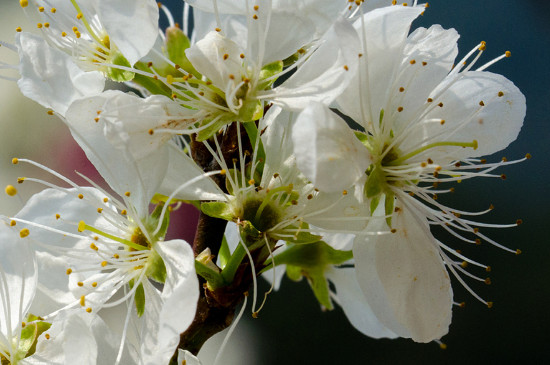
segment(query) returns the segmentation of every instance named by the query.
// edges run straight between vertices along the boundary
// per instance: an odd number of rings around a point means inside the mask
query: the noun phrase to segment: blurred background
[[[284,281],[280,291],[269,296],[267,303],[257,319],[252,319],[248,310],[230,341],[224,364],[254,364],[265,365],[298,364],[432,364],[543,363],[547,357],[545,348],[549,340],[550,315],[545,312],[545,305],[550,301],[550,272],[549,205],[550,130],[547,126],[550,114],[550,2],[535,0],[463,0],[459,1],[431,0],[429,10],[413,24],[413,28],[437,23],[446,28],[455,28],[461,35],[459,42],[459,58],[483,40],[488,44],[480,65],[509,50],[513,56],[494,65],[488,71],[502,74],[512,80],[527,97],[527,115],[519,138],[507,149],[487,158],[495,162],[504,156],[511,160],[522,158],[528,151],[533,157],[530,161],[500,169],[508,178],[504,180],[475,179],[459,185],[455,194],[439,198],[456,209],[482,210],[494,203],[495,209],[481,219],[486,222],[507,223],[522,219],[525,223],[514,229],[484,230],[491,238],[523,253],[517,256],[487,245],[468,247],[458,242],[453,247],[462,249],[466,256],[492,266],[491,285],[472,283],[472,288],[485,299],[495,302],[492,310],[478,302],[457,283],[453,283],[456,302],[467,302],[464,308],[455,308],[449,334],[442,339],[448,348],[442,351],[437,344],[416,344],[409,340],[373,340],[357,332],[338,308],[330,312],[322,312],[307,284]],[[31,158],[71,176],[73,170],[93,173],[61,122],[47,115],[44,109],[21,96],[15,83],[0,79],[0,186],[13,183],[17,176],[37,175],[36,168],[30,172],[10,164],[13,156]],[[31,28],[15,1],[0,1],[0,39],[12,43],[15,27]],[[20,200],[2,195],[0,199],[0,213],[13,214],[22,207]],[[219,338],[204,349],[204,365],[210,365],[219,342]],[[0,47],[0,60],[15,64],[18,57],[4,47]],[[180,0],[165,2],[179,20],[182,8]],[[25,188],[22,198],[29,198],[31,185]],[[452,245],[452,239],[440,234],[441,239]],[[267,291],[268,285],[262,282],[259,291]],[[192,213],[186,220],[192,224],[194,217]],[[1,71],[4,76],[18,74]]]

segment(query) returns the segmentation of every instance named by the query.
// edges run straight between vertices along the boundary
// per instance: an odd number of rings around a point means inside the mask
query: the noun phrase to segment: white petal
[[[189,60],[198,71],[212,81],[213,85],[225,90],[225,85],[231,80],[229,75],[233,75],[236,79],[240,80],[242,67],[242,60],[239,55],[244,52],[235,42],[215,31],[210,31],[205,37],[189,48],[185,52]]]
[[[343,119],[321,104],[312,102],[298,117],[292,128],[292,137],[298,166],[303,173],[311,180],[314,185],[322,191],[333,192],[341,191],[351,186],[360,178],[371,163],[366,147],[359,141]]]
[[[321,41],[322,43],[319,47],[310,57],[292,76],[281,85],[265,95],[272,93],[273,102],[290,109],[303,109],[312,101],[322,102],[328,106],[346,87],[355,75],[358,62],[359,39],[353,27],[346,20],[338,20],[327,32]]]
[[[32,301],[35,295],[37,284],[37,270],[34,252],[30,249],[28,239],[22,239],[16,230],[9,228],[0,222],[0,287],[2,291],[2,299],[0,303],[0,343],[3,342],[2,336],[17,335],[17,331],[28,312]]]
[[[385,108],[386,102],[394,89],[392,86],[397,76],[398,67],[401,63],[401,56],[411,23],[424,9],[423,7],[397,6],[392,6],[374,10],[364,15],[363,20],[359,19],[353,24],[367,50],[357,51],[363,53],[359,63],[358,77],[352,80],[345,92],[336,100],[342,108],[343,113],[351,117],[366,128],[369,122],[378,122],[380,109]]]
[[[333,268],[325,272],[326,276],[335,286],[338,304],[341,306],[348,319],[353,326],[362,333],[370,337],[377,338],[396,338],[397,335],[384,326],[377,318],[370,307],[366,298],[358,284],[354,268]]]
[[[188,351],[179,349],[178,352],[178,364],[193,365],[201,365],[201,363],[197,357],[196,357]]]
[[[121,196],[127,191],[131,192],[132,202],[142,218],[148,213],[148,205],[150,200],[156,192],[167,171],[168,165],[168,150],[161,148],[149,147],[151,152],[141,157],[132,154],[136,145],[131,142],[127,143],[112,143],[106,138],[106,134],[112,126],[107,124],[112,121],[125,121],[136,117],[132,114],[137,107],[142,114],[139,119],[149,121],[160,115],[165,115],[160,106],[149,106],[141,98],[116,91],[107,91],[97,96],[79,100],[72,104],[66,115],[67,123],[74,138],[84,151],[89,159],[107,182]]]
[[[392,225],[398,231],[392,234],[379,236],[366,242],[356,242],[353,249],[357,279],[370,307],[382,324],[399,336],[413,339],[418,342],[429,342],[440,338],[447,333],[451,321],[452,291],[449,277],[436,247],[437,243],[431,234],[425,218],[401,206],[401,211],[393,215]],[[385,219],[381,218],[372,222],[368,228],[373,231],[385,230]]]
[[[424,128],[418,131],[419,137],[412,136],[407,140],[430,137],[436,135],[441,135],[429,142],[451,141],[460,142],[471,142],[475,139],[478,143],[478,149],[446,146],[429,149],[422,157],[425,161],[426,156],[431,157],[437,163],[459,159],[488,155],[503,149],[516,139],[522,126],[526,111],[526,103],[524,95],[512,82],[500,75],[487,72],[470,71],[456,76],[449,76],[432,94],[441,96],[434,98],[434,104],[442,103],[443,107],[435,107],[426,115],[426,119],[432,118],[445,120],[443,126],[439,123],[425,124]],[[406,142],[401,149],[406,149]],[[504,93],[500,98],[499,92]]]
[[[189,244],[182,240],[173,240],[155,244],[155,249],[163,260],[167,271],[167,278],[160,298],[156,299],[146,294],[146,320],[149,324],[146,329],[144,343],[142,350],[142,356],[145,364],[168,363],[175,351],[180,339],[180,334],[186,330],[194,319],[199,295],[199,283],[194,268],[194,254]],[[148,294],[153,294],[151,289]]]
[[[428,29],[418,28],[408,37],[403,52],[399,75],[395,81],[393,91],[385,115],[393,124],[394,133],[397,135],[410,121],[415,119],[423,111],[427,104],[427,100],[435,87],[439,85],[451,70],[458,51],[457,42],[459,35],[454,29],[444,30],[440,25],[434,25]],[[403,108],[402,112],[398,112],[399,107]]]
[[[96,8],[100,21],[105,28],[111,40],[119,49],[132,66],[142,57],[146,55],[153,46],[158,35],[159,8],[156,1],[151,0],[96,0]]]
[[[42,37],[28,33],[20,33],[15,37],[20,59],[20,71],[21,77],[18,81],[18,85],[22,93],[29,98],[34,100],[46,108],[50,108],[63,116],[73,101],[83,97],[99,94],[104,89],[104,77],[101,73],[96,71],[86,72],[82,70],[75,64],[70,56],[57,49],[50,47]]]

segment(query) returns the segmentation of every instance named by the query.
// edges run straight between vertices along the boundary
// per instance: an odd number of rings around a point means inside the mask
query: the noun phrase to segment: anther
[[[516,250],[516,255],[519,255],[523,252],[519,249]]]
[[[23,7],[23,8],[28,6],[28,0],[20,0],[20,6]]]
[[[259,6],[257,5],[256,5],[253,7],[255,11],[258,11],[259,10]]]
[[[413,65],[417,62],[413,59],[414,60],[410,60],[410,64]]]
[[[79,194],[78,197],[79,199],[83,199],[84,195],[83,197],[83,194]]]
[[[492,283],[490,278],[488,276],[484,281],[485,284],[487,285],[491,285],[491,283]]]
[[[440,343],[439,345],[440,349],[445,350],[447,349],[447,345],[444,343]]]
[[[526,159],[531,159],[532,155],[529,153],[528,152],[525,156]]]
[[[86,224],[85,222],[81,220],[78,225],[77,230],[80,232],[84,232],[86,229]]]
[[[505,94],[501,91],[499,91],[498,94],[499,97],[501,97]]]
[[[19,162],[17,158],[13,158],[12,160],[12,164],[16,165],[17,163],[18,165],[18,161]]]
[[[108,263],[107,261],[102,261],[101,264],[102,267],[106,267]]]
[[[101,214],[103,210],[103,208],[97,208],[97,212]]]
[[[429,103],[433,102],[433,99],[432,98],[428,98],[427,101]]]
[[[17,193],[17,189],[12,185],[7,185],[5,189],[6,194],[10,196],[15,196]]]
[[[507,176],[505,174],[501,174],[501,178],[502,180],[506,180]]]
[[[95,251],[97,251],[100,249],[93,243],[91,243],[90,246],[91,249]]]
[[[427,64],[427,62],[423,61],[422,64],[422,66],[426,66]]]
[[[125,209],[124,209],[119,213],[122,215],[126,215],[127,214],[127,210]]]
[[[78,20],[82,19],[83,15],[82,13],[78,13],[76,17]]]
[[[84,283],[82,282],[77,282],[77,284],[79,287],[83,287]]]
[[[255,180],[254,179],[250,179],[248,182],[249,185],[254,185],[255,184]]]
[[[481,245],[481,240],[478,238],[475,239],[475,244],[477,245]]]
[[[38,9],[39,12],[44,12],[45,8],[42,6],[41,5]]]
[[[227,53],[223,55],[223,59],[226,60],[230,57],[229,56]]]
[[[57,9],[55,8],[51,8],[50,12],[51,10],[51,13],[56,13]]]
[[[22,28],[21,27],[17,27],[16,30],[16,32],[22,32]]]
[[[167,75],[166,77],[166,81],[168,84],[172,84],[174,81],[174,79],[172,75]]]
[[[85,306],[85,297],[83,294],[80,298],[80,304],[81,306]]]
[[[252,315],[252,317],[256,319],[257,317],[258,319],[258,312],[253,312]]]
[[[27,237],[30,233],[29,229],[25,228],[21,229],[21,230],[19,234],[21,238],[23,238]]]
[[[50,339],[50,335],[47,333],[46,332],[45,337],[48,341]]]
[[[488,308],[492,308],[494,304],[493,302],[487,302],[487,306]]]
[[[399,112],[402,112],[403,111],[403,107],[401,106],[397,108],[398,113]]]
[[[443,125],[445,124],[445,120],[443,119],[441,119],[440,124]]]
[[[349,71],[349,67],[346,65],[344,65],[343,68],[347,71]]]
[[[49,115],[54,115],[54,114],[53,110],[48,110],[47,113]]]
[[[103,199],[104,204],[105,203],[107,203],[109,199],[106,197]]]
[[[255,20],[259,19],[257,18],[259,17],[255,14],[251,17]]]
[[[96,286],[97,288],[97,282],[94,282],[90,285],[95,288]]]
[[[86,312],[89,313],[93,312],[92,311],[92,309],[93,308],[90,307],[86,308]]]
[[[17,179],[17,183],[20,184],[21,184],[25,181],[25,177],[20,177]]]
[[[399,90],[399,92],[404,92],[405,89],[402,87],[400,87]]]
[[[70,268],[69,267],[66,271],[66,274],[69,275],[72,273],[72,269]]]
[[[505,54],[506,57],[511,57],[511,52],[510,51],[506,51]]]
[[[40,29],[44,26],[43,25],[42,23],[37,23],[37,28]]]
[[[484,102],[482,101],[480,101],[479,104],[481,106],[485,106]]]
[[[10,226],[12,226],[12,227],[16,225],[16,221],[15,220],[11,220],[10,222]]]
[[[438,104],[439,107],[443,107],[444,104],[441,102]]]
[[[391,228],[391,233],[396,233],[397,231],[397,229],[393,228],[392,230]]]
[[[468,265],[469,264],[465,261],[463,261],[460,265],[462,268],[466,268]]]

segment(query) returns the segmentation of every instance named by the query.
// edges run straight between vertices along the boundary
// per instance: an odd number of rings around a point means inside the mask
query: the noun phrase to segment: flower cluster
[[[23,176],[5,190],[12,197],[32,182],[46,188],[29,198],[16,216],[0,216],[0,354],[3,364],[147,364],[198,363],[196,356],[206,339],[230,325],[239,304],[244,312],[252,288],[252,315],[256,317],[264,303],[257,304],[256,276],[263,275],[277,290],[284,274],[296,281],[305,277],[322,308],[330,309],[339,304],[355,328],[373,338],[410,338],[417,342],[439,341],[448,331],[454,304],[450,276],[454,276],[474,297],[489,307],[493,305],[469,288],[468,280],[491,282],[474,270],[490,271],[490,267],[469,258],[430,230],[432,226],[467,244],[487,243],[517,254],[481,232],[484,227],[506,228],[521,224],[487,224],[474,218],[490,211],[472,212],[450,208],[437,197],[454,191],[453,183],[476,177],[502,177],[495,169],[525,160],[488,162],[482,157],[504,149],[517,138],[525,115],[525,98],[510,80],[485,70],[511,53],[477,66],[487,44],[481,42],[456,63],[458,32],[435,25],[410,31],[412,22],[426,10],[427,4],[388,1],[315,0],[185,1],[182,27],[166,7],[151,0],[20,0],[20,6],[39,31],[30,33],[18,28],[14,44],[0,43],[20,56],[18,85],[22,93],[61,119],[107,185],[80,174],[90,185],[81,186],[36,161],[11,156],[14,165],[26,164],[50,174],[51,180]],[[187,203],[195,205],[201,211],[194,242],[167,236],[172,211]],[[169,23],[166,29],[159,28],[159,17]]]

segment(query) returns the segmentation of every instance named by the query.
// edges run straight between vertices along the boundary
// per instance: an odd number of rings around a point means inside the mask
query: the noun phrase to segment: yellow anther
[[[487,302],[487,306],[488,308],[492,308],[494,304],[493,302]]]
[[[83,15],[82,13],[78,13],[76,17],[78,20],[82,19]]]
[[[121,257],[117,254],[115,254],[114,253],[113,258],[118,259]]]
[[[246,58],[245,57],[245,56],[242,52],[239,57],[242,59]]]
[[[412,59],[411,61],[410,59],[410,64],[413,65],[416,63],[416,60]]]
[[[22,184],[25,180],[27,178],[23,177],[19,177],[17,180],[18,184]]]
[[[10,226],[12,226],[12,227],[16,225],[16,221],[15,220],[11,220],[10,222]]]
[[[103,261],[102,263],[101,261],[101,266],[104,267],[106,267],[108,263],[107,261]]]
[[[22,28],[21,27],[17,27],[16,30],[16,32],[22,32]]]
[[[46,332],[45,337],[48,341],[50,339],[50,335],[47,333]]]
[[[516,255],[519,255],[523,252],[519,249],[516,250]]]
[[[223,55],[223,59],[226,60],[230,57],[229,56],[227,53]]]
[[[78,194],[78,198],[81,199],[83,199],[84,195],[83,197],[83,194]]]
[[[168,84],[172,84],[174,81],[174,79],[172,75],[167,75],[166,77],[166,81]]]
[[[506,51],[505,54],[506,57],[511,57],[511,52],[510,51]]]
[[[17,158],[13,158],[12,160],[12,164],[18,164],[18,162],[19,162]]]
[[[344,65],[343,68],[347,71],[349,71],[349,67],[346,65]]]
[[[347,190],[343,190],[342,192],[342,196],[343,194],[344,196],[348,194]]]
[[[39,12],[44,12],[45,8],[42,6],[41,5],[38,9]]]
[[[62,34],[61,32],[62,37],[66,37],[67,33],[63,31]]]
[[[259,19],[258,18],[258,17],[255,13],[252,18],[255,20]]]
[[[131,193],[128,191],[126,191],[124,195],[127,197],[130,197]]]
[[[440,349],[445,350],[447,349],[447,345],[444,343],[440,343]]]
[[[259,10],[259,6],[257,5],[256,5],[253,7],[255,11],[258,11]]]
[[[86,229],[86,223],[82,220],[81,220],[78,225],[78,228],[77,228],[79,232],[84,232]]]
[[[404,92],[405,88],[404,90],[404,87],[400,87],[399,90],[399,92]]]
[[[148,132],[149,135],[153,135],[154,134],[154,130],[153,129],[149,129]]]
[[[401,106],[397,108],[398,113],[399,112],[402,112],[403,111],[403,107]]]
[[[250,179],[248,182],[249,185],[254,185],[255,184],[255,180],[254,179]]]
[[[6,194],[10,196],[15,196],[17,193],[17,189],[12,185],[7,185],[5,189]]]
[[[81,306],[85,306],[85,297],[83,294],[80,298],[80,304]]]
[[[482,101],[480,101],[479,104],[481,106],[485,106],[484,102]]]
[[[27,323],[23,322],[21,324],[23,329],[26,325],[26,324]]]
[[[25,228],[23,228],[22,230],[21,228],[20,234],[19,232],[21,238],[23,238],[27,237],[30,233],[29,229]]]
[[[216,32],[221,32],[221,29],[217,27],[215,29]]]
[[[91,249],[97,251],[98,251],[98,247],[93,243],[91,243],[90,246]]]
[[[76,31],[75,34],[76,38],[81,38],[81,33],[78,31]]]
[[[490,285],[491,284],[491,280],[489,277],[484,280],[484,281],[486,285]]]
[[[51,13],[56,13],[57,9],[55,8],[51,8],[50,12],[51,10]]]
[[[127,210],[123,209],[120,213],[122,215],[126,215],[127,214]]]
[[[74,26],[72,28],[73,32],[76,32],[74,33],[78,32],[78,27]]]
[[[97,288],[97,282],[94,282],[90,285],[95,288],[96,286]]]
[[[70,268],[69,267],[66,271],[66,274],[69,275],[72,273],[72,269]]]
[[[50,24],[47,22],[45,22],[44,25],[45,28],[49,28]]]
[[[257,317],[258,319],[258,312],[253,312],[252,315],[252,317],[256,319]]]
[[[77,282],[77,284],[79,287],[83,287],[84,283],[82,282]]]
[[[100,213],[102,213],[103,209],[104,208],[97,208],[97,212]]]
[[[505,94],[501,91],[499,91],[498,94],[499,97],[501,97]]]
[[[528,152],[525,156],[526,159],[531,159],[532,155],[529,153]]]
[[[226,174],[226,170],[224,169],[223,168],[220,172],[220,175],[225,175]]]
[[[43,24],[41,23],[37,23],[37,28],[39,29],[43,27]]]
[[[57,220],[61,218],[60,214],[55,214],[56,221]]]
[[[20,0],[20,6],[23,7],[23,8],[28,6],[28,0]]]
[[[107,203],[109,199],[106,197],[103,199],[104,204],[105,203]]]
[[[486,50],[486,46],[485,44],[481,44],[479,48],[477,49],[481,51],[482,51]]]
[[[93,308],[90,307],[86,308],[86,312],[89,313],[93,312],[92,311],[92,309]]]

